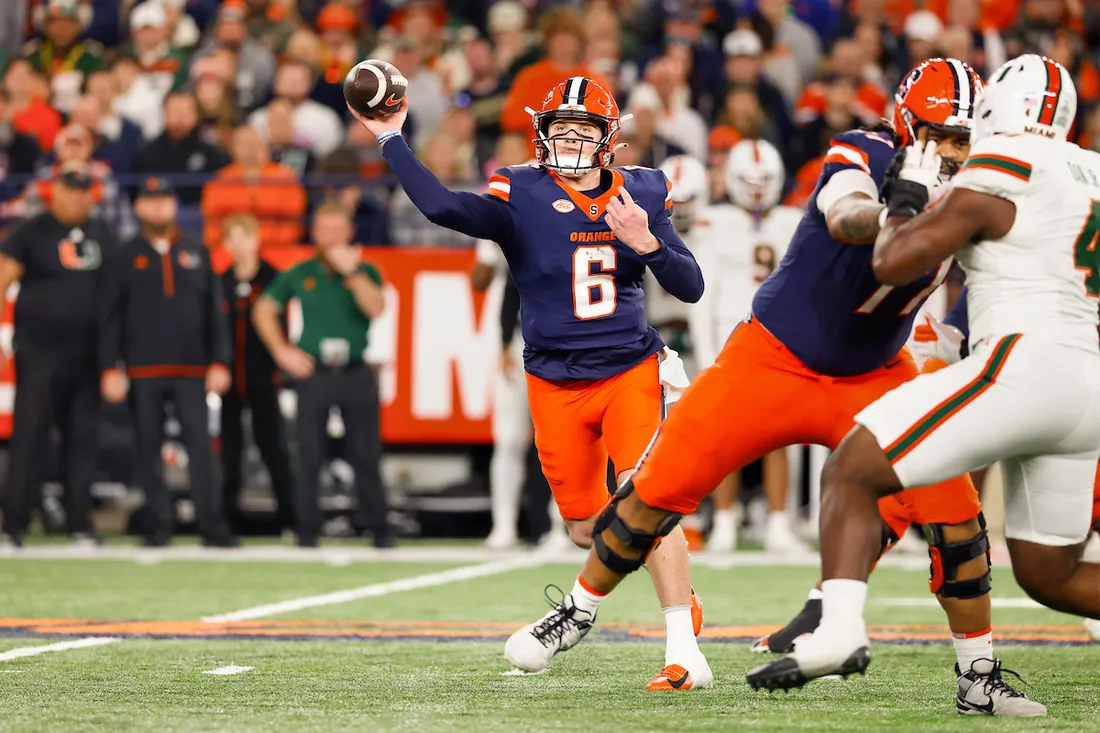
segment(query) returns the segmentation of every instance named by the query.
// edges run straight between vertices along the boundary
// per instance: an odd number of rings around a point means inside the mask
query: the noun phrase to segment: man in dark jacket
[[[208,425],[207,391],[222,394],[230,387],[230,346],[221,285],[213,272],[205,245],[176,227],[177,199],[168,181],[151,177],[139,190],[134,207],[143,229],[106,265],[100,299],[99,360],[103,372],[101,388],[105,399],[119,403],[129,395],[138,437],[137,482],[144,491],[149,518],[144,534],[147,546],[165,546],[173,531],[170,495],[160,470],[166,403],[172,403],[187,452],[190,484],[198,528],[205,545],[222,547],[235,545],[224,524],[220,489],[215,481]]]
[[[9,469],[2,497],[4,545],[20,548],[43,478],[43,448],[55,423],[60,429],[65,460],[65,507],[68,527],[75,545],[85,546],[94,542],[90,491],[96,465],[99,406],[96,360],[96,291],[102,260],[115,249],[113,235],[102,222],[91,216],[93,179],[85,166],[77,163],[62,167],[47,211],[25,220],[0,246],[0,293],[6,293],[11,283],[20,282],[20,292],[15,306],[14,335],[16,386]],[[0,355],[0,372],[8,357]]]
[[[165,97],[164,108],[165,131],[139,148],[132,161],[133,172],[176,174],[196,174],[211,173],[229,164],[231,160],[225,151],[203,140],[197,128],[199,118],[196,100],[189,92],[172,92]],[[198,204],[201,198],[202,182],[189,182],[178,186],[180,201],[185,204]]]
[[[269,473],[276,505],[276,520],[280,530],[292,529],[292,477],[283,420],[278,401],[278,371],[270,354],[256,332],[251,320],[253,304],[278,275],[276,269],[259,257],[259,222],[249,215],[228,216],[223,223],[223,244],[234,257],[233,265],[222,275],[222,287],[229,310],[229,324],[233,345],[233,384],[221,400],[221,435],[224,508],[229,525],[239,534],[242,521],[238,498],[242,482],[243,413],[246,408],[250,412],[253,437]]]

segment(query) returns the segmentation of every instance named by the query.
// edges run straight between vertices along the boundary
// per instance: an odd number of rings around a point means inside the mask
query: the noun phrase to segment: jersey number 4
[[[1100,201],[1094,200],[1091,204],[1090,214],[1075,242],[1074,251],[1074,260],[1075,268],[1086,273],[1084,283],[1088,296],[1095,298],[1100,294],[1100,255],[1097,251],[1097,241],[1100,234]]]
[[[616,266],[616,252],[611,246],[586,246],[577,248],[573,255],[573,295],[575,316],[582,320],[606,317],[614,313],[617,308],[615,278],[611,272]]]

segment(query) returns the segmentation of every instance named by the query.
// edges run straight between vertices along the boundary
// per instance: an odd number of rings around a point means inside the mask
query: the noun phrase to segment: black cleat
[[[869,647],[860,647],[834,670],[809,677],[801,670],[793,656],[784,657],[754,669],[747,674],[747,680],[752,689],[781,690],[786,691],[795,688],[800,688],[812,679],[832,675],[839,675],[845,679],[850,675],[855,673],[864,674],[871,660]]]
[[[784,628],[766,637],[762,637],[752,644],[751,651],[758,653],[765,653],[788,654],[794,651],[795,641],[806,634],[811,634],[816,630],[820,623],[822,615],[822,601],[818,599],[809,599],[796,617],[791,620]]]

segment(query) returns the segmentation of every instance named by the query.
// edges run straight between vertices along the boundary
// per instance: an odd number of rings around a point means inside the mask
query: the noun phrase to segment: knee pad
[[[940,524],[925,524],[921,526],[929,546],[929,553],[931,561],[929,586],[931,592],[948,598],[971,599],[987,594],[991,588],[991,571],[990,548],[983,514],[979,513],[977,517],[981,530],[974,538],[960,542],[948,543],[944,541]],[[959,566],[984,554],[987,558],[987,571],[981,576],[964,580],[957,580]]]
[[[648,555],[677,524],[681,518],[680,514],[673,513],[663,519],[654,532],[648,532],[629,526],[617,513],[616,507],[618,502],[632,493],[634,489],[631,480],[627,480],[612,497],[608,504],[594,523],[592,537],[593,545],[600,560],[615,573],[628,574],[643,566]],[[637,558],[624,557],[607,546],[602,537],[602,533],[609,529],[620,543],[642,554]]]

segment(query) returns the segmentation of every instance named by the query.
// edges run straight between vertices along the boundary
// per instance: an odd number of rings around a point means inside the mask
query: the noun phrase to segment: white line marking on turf
[[[211,670],[204,671],[202,674],[223,676],[234,675],[253,670],[253,667],[249,666],[228,665]]]
[[[86,637],[73,641],[61,642],[40,646],[16,648],[0,654],[0,661],[7,661],[27,657],[35,656],[46,653],[106,645],[121,641],[118,637]]]
[[[362,599],[382,596],[397,592],[420,589],[494,575],[543,564],[543,558],[534,552],[521,556],[503,560],[458,568],[314,596],[300,598],[248,608],[224,614],[202,618],[203,622],[214,623],[255,619],[317,607],[343,603]]]
[[[885,598],[873,599],[879,605],[898,607],[940,607],[940,603],[932,596],[921,598]],[[993,608],[1034,609],[1042,609],[1046,607],[1029,598],[991,598],[991,604]]]

